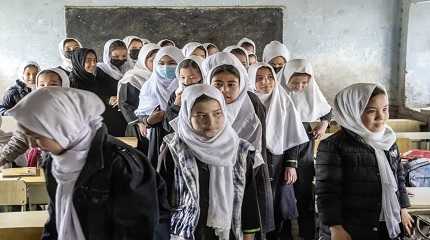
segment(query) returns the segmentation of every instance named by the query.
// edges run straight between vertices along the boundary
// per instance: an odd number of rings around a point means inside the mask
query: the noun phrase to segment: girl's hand
[[[313,129],[312,132],[313,137],[315,140],[319,139],[324,136],[325,133],[329,124],[329,122],[325,120],[324,120],[320,122],[318,126]]]
[[[289,185],[295,183],[297,180],[297,176],[296,169],[291,167],[286,167],[284,171],[284,179],[285,183]]]
[[[139,131],[139,133],[142,135],[140,136],[145,136],[146,138],[147,134],[147,129],[145,124],[141,122],[137,123]]]
[[[150,125],[154,125],[161,122],[163,120],[165,112],[163,111],[161,111],[157,110],[153,112],[147,119],[147,123]]]
[[[413,225],[414,221],[410,215],[407,211],[407,209],[401,209],[401,220],[404,227],[404,228],[409,236],[411,236],[413,232]]]
[[[119,106],[118,105],[118,100],[117,96],[111,96],[109,100],[109,105],[113,107]]]
[[[352,239],[348,232],[340,225],[338,225],[330,227],[331,236],[331,240],[352,240]]]
[[[176,92],[176,96],[174,104],[177,106],[181,106],[181,99],[182,91],[178,92]]]

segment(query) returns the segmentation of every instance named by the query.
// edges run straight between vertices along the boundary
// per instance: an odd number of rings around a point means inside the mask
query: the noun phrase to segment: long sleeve
[[[336,146],[333,146],[333,143],[326,141],[322,141],[320,145],[316,163],[315,165],[316,177],[316,186],[317,204],[321,221],[325,225],[329,226],[338,225],[342,225],[342,193],[343,179],[342,160],[337,151]]]
[[[121,112],[128,123],[129,123],[138,119],[134,112],[135,111],[137,107],[133,104],[132,103],[133,92],[132,92],[134,87],[127,83],[128,84],[121,84],[119,92],[119,107]],[[136,88],[137,93],[138,95],[138,91]]]
[[[401,164],[401,159],[399,155],[396,160],[397,168],[397,173],[398,193],[399,203],[401,208],[407,208],[411,206],[408,195],[406,188],[405,181],[406,183],[404,171],[403,164]],[[397,152],[399,152],[398,148],[396,145]]]
[[[297,168],[299,155],[300,145],[293,147],[285,151],[284,152],[283,158],[284,160],[284,167],[288,167]]]
[[[0,105],[0,113],[3,117],[5,114],[5,112],[15,106],[17,102],[14,96],[17,94],[17,90],[12,88],[8,90],[7,91],[4,96]]]
[[[254,171],[253,166],[247,166],[246,182],[243,199],[242,208],[242,231],[245,233],[254,233],[260,231],[261,228],[260,223],[260,210],[257,198],[257,187],[256,189],[257,184],[254,175]],[[252,160],[247,162],[253,162]]]
[[[325,121],[323,120],[330,122],[332,118],[333,110],[332,108],[330,111],[330,112],[320,118],[321,121]]]
[[[14,134],[8,142],[2,149],[0,152],[0,162],[3,161],[12,162],[19,156],[25,153],[29,147],[24,134],[17,131]]]
[[[175,118],[179,115],[180,108],[181,107],[174,104],[176,96],[174,92],[170,97],[168,104],[168,106],[165,112],[164,118],[162,124],[163,122],[163,127],[166,132],[172,133],[173,131],[172,127],[170,126],[169,122]]]

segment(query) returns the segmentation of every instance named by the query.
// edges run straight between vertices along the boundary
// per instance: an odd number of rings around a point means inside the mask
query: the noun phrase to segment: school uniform
[[[270,128],[266,129],[267,162],[270,167],[270,175],[272,179],[272,191],[274,195],[275,220],[276,230],[270,234],[270,239],[291,239],[291,232],[284,228],[285,222],[297,217],[297,209],[295,202],[295,198],[293,186],[284,184],[284,171],[286,167],[297,168],[297,161],[299,158],[299,146],[309,141],[308,137],[305,130],[302,125],[300,115],[297,111],[292,100],[276,80],[276,74],[271,66],[266,63],[258,63],[251,66],[248,72],[250,80],[251,87],[264,105],[267,113],[264,121]],[[265,94],[256,92],[256,76],[258,69],[263,67],[269,68],[275,80],[275,86],[271,93]]]
[[[315,142],[311,133],[312,129],[310,123],[320,120],[325,120],[330,121],[331,115],[331,108],[327,101],[320,90],[315,80],[311,64],[305,60],[301,59],[295,59],[287,62],[282,71],[282,77],[280,81],[281,85],[286,91],[293,101],[295,106],[298,110],[305,129],[308,134],[310,141],[301,145],[299,151],[298,167],[297,170],[298,180],[295,184],[295,190],[299,215],[298,222],[300,235],[306,239],[314,239],[315,231],[315,204],[313,194],[313,181],[315,173],[314,166],[314,155],[313,151]],[[288,82],[294,73],[305,73],[311,76],[309,83],[303,92],[294,92],[287,87]]]
[[[156,174],[145,157],[137,151],[108,135],[107,130],[103,125],[101,115],[104,110],[104,103],[93,93],[76,89],[50,88],[42,88],[29,95],[28,99],[21,102],[9,112],[23,126],[38,134],[52,139],[58,143],[65,151],[58,155],[51,152],[44,163],[47,181],[47,188],[50,199],[49,210],[50,217],[45,227],[42,239],[59,239],[63,240],[88,239],[152,239],[158,219],[158,204]],[[31,111],[36,108],[40,110]]]
[[[71,40],[75,41],[79,46],[79,48],[82,48],[82,43],[81,45],[80,41],[75,38],[64,38],[58,45],[58,50],[60,57],[62,61],[61,65],[57,67],[59,69],[63,71],[66,75],[70,75],[73,69],[73,64],[72,66],[71,58],[69,58],[65,55],[64,46],[65,42]]]
[[[172,239],[241,239],[242,233],[254,233],[260,230],[259,214],[256,189],[254,178],[253,169],[264,163],[255,158],[255,148],[246,141],[239,138],[226,119],[224,126],[219,133],[208,141],[203,140],[192,129],[190,119],[191,110],[196,99],[204,94],[218,101],[224,113],[225,105],[222,94],[215,88],[207,85],[198,84],[186,88],[183,93],[182,106],[178,118],[171,123],[176,133],[167,135],[164,139],[166,147],[160,156],[159,171],[166,181],[168,187],[169,201],[173,210],[170,221],[170,234]]]
[[[395,142],[396,136],[393,130],[388,125],[379,133],[370,132],[363,124],[361,120],[361,115],[368,103],[372,93],[376,87],[383,88],[375,84],[362,83],[352,85],[339,92],[336,97],[334,106],[336,112],[335,119],[343,127],[340,131],[321,142],[316,163],[316,191],[319,214],[322,225],[320,235],[322,240],[331,239],[329,227],[335,225],[341,225],[353,239],[373,239],[378,240],[403,239],[403,233],[401,227],[401,209],[409,207],[410,205],[405,185],[405,179],[398,148]]]

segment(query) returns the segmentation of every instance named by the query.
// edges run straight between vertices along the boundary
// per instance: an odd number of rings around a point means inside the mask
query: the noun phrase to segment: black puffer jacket
[[[5,93],[2,101],[0,104],[0,115],[4,115],[4,113],[8,110],[12,108],[25,96],[31,92],[31,89],[26,86],[22,81],[18,80],[16,80],[16,84],[10,87]]]
[[[343,129],[320,143],[316,164],[316,186],[317,204],[321,223],[326,226],[343,225],[346,231],[351,235],[352,239],[378,239],[379,218],[382,205],[382,196],[381,181],[378,166],[374,149],[365,143],[359,136],[352,132],[345,129]],[[389,150],[385,152],[398,185],[398,190],[397,195],[401,208],[409,207],[409,201],[405,186],[405,182],[403,170],[400,160],[399,152],[396,143]]]
[[[77,180],[74,188],[73,201],[85,238],[89,240],[129,240],[152,239],[159,216],[159,200],[158,195],[164,195],[164,182],[158,176],[146,158],[142,154],[107,134],[107,127],[100,128],[91,144],[86,163]],[[43,163],[45,170],[48,194],[51,201],[48,208],[49,212],[49,221],[46,223],[42,240],[54,240],[58,239],[55,218],[55,199],[57,184],[51,170],[52,160],[49,155]]]

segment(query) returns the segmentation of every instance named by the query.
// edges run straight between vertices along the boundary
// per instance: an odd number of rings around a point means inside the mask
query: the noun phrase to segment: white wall
[[[26,59],[36,59],[44,66],[55,66],[59,64],[57,44],[65,35],[64,6],[140,6],[163,7],[188,7],[211,6],[235,7],[240,6],[281,6],[285,8],[284,17],[284,38],[294,57],[302,57],[309,58],[314,64],[317,75],[317,79],[324,93],[332,100],[337,91],[350,83],[359,82],[379,82],[394,90],[397,85],[397,70],[399,27],[399,5],[397,0],[290,0],[286,1],[276,0],[271,1],[231,0],[181,1],[151,0],[96,0],[88,1],[68,0],[64,1],[56,0],[14,0],[2,5],[0,12],[0,41],[4,44],[0,45],[0,77],[0,92],[16,78],[16,69],[20,62]]]

